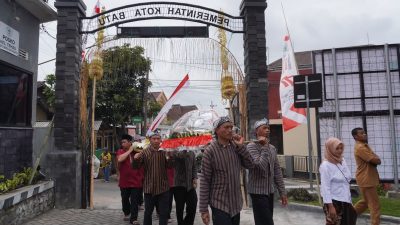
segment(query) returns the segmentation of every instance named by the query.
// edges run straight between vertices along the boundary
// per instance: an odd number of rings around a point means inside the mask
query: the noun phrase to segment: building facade
[[[39,39],[39,25],[42,23],[52,21],[56,19],[56,12],[48,6],[46,2],[40,0],[34,1],[28,1],[18,0],[14,1],[0,0],[0,107],[0,156],[0,174],[11,177],[13,173],[17,172],[24,168],[32,165],[32,149],[33,125],[36,120],[36,87],[38,63]]]
[[[323,158],[325,140],[330,137],[338,137],[344,142],[345,148],[344,155],[354,179],[356,168],[354,156],[354,140],[351,134],[352,128],[361,127],[367,131],[369,144],[382,159],[382,164],[378,168],[381,180],[392,181],[399,179],[400,143],[398,136],[400,129],[400,76],[399,72],[400,44],[384,45],[353,46],[344,48],[317,50],[295,53],[296,59],[299,69],[299,74],[311,74],[318,73],[322,74],[323,106],[311,112],[311,124],[313,148],[313,172],[317,173],[319,163]],[[283,142],[283,149],[279,153],[283,155],[281,159],[281,165],[295,174],[299,172],[303,174],[308,172],[308,166],[307,130],[305,124],[287,132],[283,132],[279,112],[280,108],[279,85],[281,70],[281,59],[269,64],[268,79],[270,84],[269,91],[269,117],[271,124],[271,142],[277,146],[274,142],[275,139]],[[283,137],[279,140],[279,131]]]
[[[392,181],[397,176],[399,180],[400,142],[398,136],[400,129],[400,76],[399,72],[400,44],[391,44],[389,45],[373,45],[321,50],[313,52],[314,71],[323,75],[324,105],[319,110],[318,116],[320,147],[322,154],[324,150],[323,143],[328,137],[335,136],[339,138],[344,142],[345,148],[344,155],[354,177],[355,176],[356,166],[354,155],[354,141],[350,131],[354,128],[361,127],[368,133],[368,143],[381,158],[382,163],[378,168],[380,179]]]

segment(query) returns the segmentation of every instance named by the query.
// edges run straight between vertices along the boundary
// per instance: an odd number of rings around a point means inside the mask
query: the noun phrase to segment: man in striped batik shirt
[[[249,174],[248,191],[251,197],[253,208],[253,212],[255,221],[255,225],[274,225],[273,219],[274,183],[278,191],[281,198],[282,205],[286,206],[288,203],[281,169],[277,157],[277,153],[275,147],[269,143],[269,133],[270,135],[269,123],[267,119],[263,119],[255,122],[254,127],[257,140],[252,142],[247,145],[247,149],[253,158],[255,167],[249,170]]]
[[[134,156],[133,167],[136,168],[144,167],[144,179],[143,186],[145,206],[143,225],[152,225],[152,215],[155,205],[158,204],[159,210],[159,225],[167,225],[168,221],[170,188],[168,183],[167,168],[171,168],[174,166],[173,157],[164,151],[160,151],[161,138],[160,133],[150,132],[149,136],[150,140],[150,146]]]
[[[202,162],[202,171],[200,179],[200,200],[199,209],[204,224],[208,225],[210,222],[210,216],[208,206],[210,206],[212,211],[212,219],[214,225],[239,225],[240,221],[240,212],[242,208],[242,200],[240,180],[240,173],[241,167],[250,168],[254,166],[250,155],[243,144],[243,137],[232,132],[233,124],[228,117],[222,117],[213,123],[216,138],[204,151]]]

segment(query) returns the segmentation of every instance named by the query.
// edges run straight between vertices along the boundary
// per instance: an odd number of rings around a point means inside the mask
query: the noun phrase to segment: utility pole
[[[142,103],[143,109],[142,107],[143,121],[143,125],[141,129],[141,134],[142,136],[146,136],[147,126],[147,103],[148,87],[149,75],[149,71],[146,72],[146,77],[142,94]]]

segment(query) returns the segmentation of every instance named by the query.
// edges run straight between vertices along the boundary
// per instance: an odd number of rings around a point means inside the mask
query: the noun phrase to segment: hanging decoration
[[[92,79],[100,80],[102,78],[103,74],[103,60],[100,51],[96,51],[89,66],[89,77]]]
[[[89,62],[93,62],[92,70],[92,74],[101,74],[101,69],[98,65],[102,65],[100,54],[96,52],[98,44],[103,39],[101,48],[105,50],[125,45],[134,46],[140,46],[145,49],[144,56],[151,60],[153,68],[163,68],[165,72],[175,70],[180,67],[189,68],[193,75],[192,79],[219,80],[220,83],[205,83],[198,85],[195,91],[216,90],[220,90],[223,103],[233,104],[234,96],[238,96],[240,102],[239,113],[240,121],[234,121],[239,125],[242,131],[247,131],[246,113],[247,109],[244,103],[246,103],[246,88],[244,84],[244,75],[237,60],[227,47],[229,41],[229,37],[223,30],[219,30],[217,39],[210,38],[206,39],[202,38],[117,38],[114,36],[108,36],[98,37],[95,45],[88,49],[86,56],[89,60]],[[121,60],[120,57],[112,57],[108,60]],[[112,77],[115,71],[106,71]],[[170,83],[159,84],[165,86],[170,86]],[[104,71],[109,70],[103,64]],[[207,51],[199,51],[199,49],[207,49]],[[122,61],[120,66],[125,66]],[[124,60],[130,60],[128,56]],[[232,105],[232,107],[237,107],[237,105]],[[115,70],[119,68],[112,68]],[[244,132],[242,135],[246,136]]]
[[[227,39],[225,30],[224,30],[220,28],[218,29],[219,33],[218,36],[220,43],[220,61],[222,66],[221,83],[221,90],[222,98],[226,100],[231,100],[234,96],[236,92],[234,81],[232,76],[230,72],[229,71],[229,65],[228,52],[226,48]]]
[[[96,47],[93,58],[92,59],[89,66],[89,77],[92,79],[100,80],[102,78],[103,74],[103,68],[102,49],[102,45],[104,41],[104,29],[97,32]],[[105,7],[103,6],[101,11],[105,11]],[[103,26],[99,24],[99,27]],[[104,16],[105,15],[101,16],[104,17]]]

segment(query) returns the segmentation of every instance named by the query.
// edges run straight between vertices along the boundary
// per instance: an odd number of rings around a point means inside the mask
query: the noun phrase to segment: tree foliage
[[[157,116],[158,112],[160,111],[162,107],[158,102],[154,101],[150,101],[149,103],[149,107],[148,116],[153,116],[153,117]]]
[[[142,114],[143,98],[146,85],[150,86],[152,84],[146,79],[146,75],[150,70],[151,61],[144,57],[144,49],[141,47],[130,47],[127,43],[126,45],[114,47],[103,51],[104,77],[97,83],[96,94],[96,118],[101,119],[103,123],[117,125],[122,125],[122,127],[129,122],[133,116]]]
[[[54,74],[48,74],[45,79],[45,86],[43,90],[43,95],[44,95],[46,99],[46,103],[48,104],[50,108],[53,108],[55,103],[55,86],[56,78]]]

